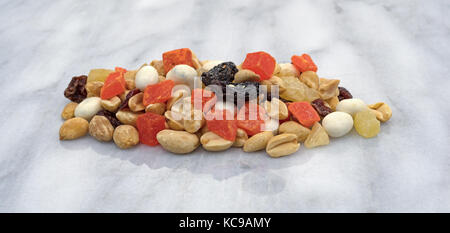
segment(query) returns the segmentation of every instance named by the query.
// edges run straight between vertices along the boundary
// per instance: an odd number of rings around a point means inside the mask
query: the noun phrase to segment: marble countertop
[[[0,84],[2,96],[0,120],[0,212],[219,212],[223,211],[252,212],[450,212],[450,170],[449,77],[450,33],[449,2],[445,0],[353,1],[186,1],[176,0],[154,1],[20,1],[4,0],[0,5]],[[66,102],[63,92],[72,76],[86,74],[92,68],[109,68],[120,66],[132,69],[161,56],[161,52],[189,46],[201,59],[231,60],[240,63],[249,51],[268,50],[278,61],[289,61],[291,54],[310,53],[318,65],[320,77],[341,78],[341,85],[368,103],[384,101],[393,109],[393,118],[383,125],[377,138],[366,140],[353,132],[343,138],[333,139],[329,146],[309,150],[303,147],[294,155],[273,160],[262,152],[247,154],[237,149],[221,153],[208,153],[199,148],[195,154],[180,156],[167,153],[160,147],[153,148],[142,145],[130,150],[118,150],[113,143],[100,143],[89,137],[74,141],[59,141],[60,113]]]

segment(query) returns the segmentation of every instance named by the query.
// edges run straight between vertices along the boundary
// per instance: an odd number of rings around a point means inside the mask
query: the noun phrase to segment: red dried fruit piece
[[[122,93],[126,90],[126,83],[122,73],[120,72],[113,72],[107,77],[103,86],[101,89],[101,91],[100,95],[101,99],[109,99]]]
[[[260,106],[256,104],[252,104],[246,103],[239,111],[238,115],[237,116],[237,123],[238,127],[244,130],[250,136],[254,135],[262,131],[265,120],[268,119],[265,109]]]
[[[294,66],[301,72],[312,71],[317,72],[317,67],[311,58],[308,54],[302,54],[301,56],[295,55],[291,57],[291,61]]]
[[[245,69],[251,70],[257,74],[259,75],[261,80],[265,80],[270,79],[274,71],[276,64],[276,60],[269,54],[265,52],[261,51],[257,52],[247,54],[245,59],[242,65],[242,68]]]
[[[236,137],[237,129],[237,123],[233,115],[230,111],[226,110],[217,110],[213,112],[210,112],[205,116],[207,125],[207,127],[209,130],[225,139],[230,141],[234,141]]]
[[[198,88],[199,89],[196,89],[192,90],[191,97],[191,102],[193,105],[195,109],[203,110],[204,112],[209,111],[214,104],[216,103],[217,99],[214,92]]]
[[[294,102],[289,104],[288,109],[299,122],[304,126],[309,128],[316,122],[320,121],[320,117],[313,107],[312,107],[310,103],[306,102]]]
[[[144,144],[151,146],[155,146],[159,144],[156,138],[157,133],[165,129],[165,120],[164,116],[163,116],[149,112],[138,116],[137,121],[136,119],[136,124],[139,134],[139,141]]]
[[[115,67],[115,71],[118,72],[124,73],[123,74],[127,72],[127,69],[119,67]]]
[[[193,62],[193,58],[192,51],[188,48],[182,48],[163,53],[162,57],[163,59],[163,64],[165,72],[167,73],[175,66],[181,64],[185,64],[190,66],[194,68],[195,69]]]
[[[150,104],[158,103],[162,103],[165,102],[171,98],[172,87],[173,88],[175,84],[173,80],[166,80],[159,83],[153,85],[149,85],[144,89],[143,103],[146,107]]]

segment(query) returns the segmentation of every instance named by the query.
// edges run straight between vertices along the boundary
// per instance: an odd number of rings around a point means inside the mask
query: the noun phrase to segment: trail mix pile
[[[73,77],[64,93],[71,102],[66,105],[61,115],[65,121],[60,128],[60,140],[70,140],[82,137],[89,133],[92,137],[103,142],[113,141],[121,149],[131,148],[140,143],[150,146],[161,145],[165,150],[178,154],[193,153],[200,145],[207,151],[222,151],[234,147],[240,147],[246,152],[265,150],[272,157],[279,157],[291,154],[299,150],[302,142],[307,149],[329,144],[329,137],[342,137],[354,128],[359,135],[366,138],[376,137],[380,130],[380,122],[387,122],[392,114],[390,107],[382,102],[369,105],[354,97],[346,88],[339,86],[341,80],[321,78],[317,75],[317,67],[309,55],[292,55],[291,62],[278,64],[270,54],[261,51],[247,54],[245,59],[238,67],[232,62],[209,60],[200,61],[190,49],[184,48],[163,53],[162,60],[155,60],[135,70],[128,70],[117,66],[114,70],[104,69],[93,69],[86,75]]]

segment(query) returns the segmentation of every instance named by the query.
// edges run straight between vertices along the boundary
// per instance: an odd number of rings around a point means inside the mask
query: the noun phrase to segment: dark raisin
[[[110,121],[110,122],[114,128],[122,124],[117,118],[116,119],[115,113],[105,110],[101,110],[95,115],[104,116]]]
[[[311,104],[316,110],[320,116],[324,117],[329,114],[332,113],[332,109],[331,109],[325,105],[325,102],[321,99],[317,99],[313,101],[312,100]]]
[[[248,82],[244,82],[236,84],[230,84],[226,86],[225,95],[226,95],[228,99],[233,99],[235,104],[236,103],[237,103],[238,98],[240,98],[245,97],[245,101],[253,100],[254,99],[258,97],[259,93],[259,82],[255,82],[247,81]]]
[[[82,101],[87,97],[87,92],[85,88],[86,83],[87,81],[87,77],[86,75],[82,75],[80,76],[76,76],[72,78],[67,88],[65,89],[64,94],[65,97],[74,102],[80,103]]]
[[[140,90],[136,88],[137,89],[134,89],[130,91],[129,91],[124,100],[119,107],[118,110],[121,110],[128,107],[128,103],[130,98],[139,93],[140,93]]]
[[[351,94],[346,88],[342,87],[338,87],[339,91],[339,95],[338,97],[339,101],[343,100],[344,99],[350,99],[354,97]]]
[[[217,80],[224,83],[228,84],[232,82],[234,78],[234,75],[239,71],[233,62],[224,62],[214,67],[210,70],[206,72],[202,73],[201,78],[202,78],[202,82],[207,86],[212,84],[213,80]]]

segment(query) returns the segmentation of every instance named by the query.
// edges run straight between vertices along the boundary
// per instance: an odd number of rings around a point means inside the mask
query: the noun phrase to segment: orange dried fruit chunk
[[[246,103],[239,111],[238,115],[237,116],[237,126],[242,129],[250,136],[254,135],[261,132],[263,128],[264,123],[267,118],[266,112],[264,108],[256,104],[254,104]]]
[[[292,64],[301,72],[312,71],[317,72],[317,67],[311,58],[308,54],[302,54],[301,56],[295,55],[292,56],[291,59]]]
[[[270,79],[275,69],[276,64],[276,60],[269,54],[265,52],[261,51],[257,52],[251,53],[248,53],[242,65],[242,69],[247,69],[252,71],[259,75],[261,80],[265,80]]]
[[[164,116],[163,116],[149,112],[148,113],[142,114],[137,117],[136,124],[139,134],[139,141],[144,144],[151,146],[155,146],[159,144],[156,138],[157,133],[165,129],[165,120]]]
[[[143,103],[146,107],[150,104],[160,103],[164,103],[171,98],[172,87],[173,88],[175,84],[173,80],[166,80],[159,83],[153,85],[149,85],[144,89]]]
[[[175,66],[181,64],[185,64],[190,66],[194,68],[195,69],[193,62],[193,58],[192,51],[188,48],[182,48],[163,53],[162,57],[163,59],[163,64],[165,72],[167,73]]]
[[[288,109],[297,120],[304,126],[310,128],[315,122],[319,122],[320,121],[320,117],[316,111],[311,105],[309,102],[294,102],[289,104]]]
[[[205,118],[206,118],[207,128],[214,133],[227,140],[231,141],[235,141],[236,136],[237,132],[237,123],[233,115],[230,111],[226,110],[215,110],[217,111],[212,111],[207,114]]]
[[[118,72],[123,73],[123,74],[127,72],[127,69],[120,67],[115,67],[115,71]]]
[[[191,102],[193,105],[195,109],[197,109],[205,111],[205,112],[209,110],[216,103],[217,99],[214,92],[206,90],[199,88],[192,90],[191,95]],[[198,108],[202,107],[201,108],[201,109]]]
[[[126,83],[122,73],[120,72],[112,72],[112,73],[108,75],[102,88],[101,89],[100,95],[101,99],[110,99],[124,92],[126,88]]]

